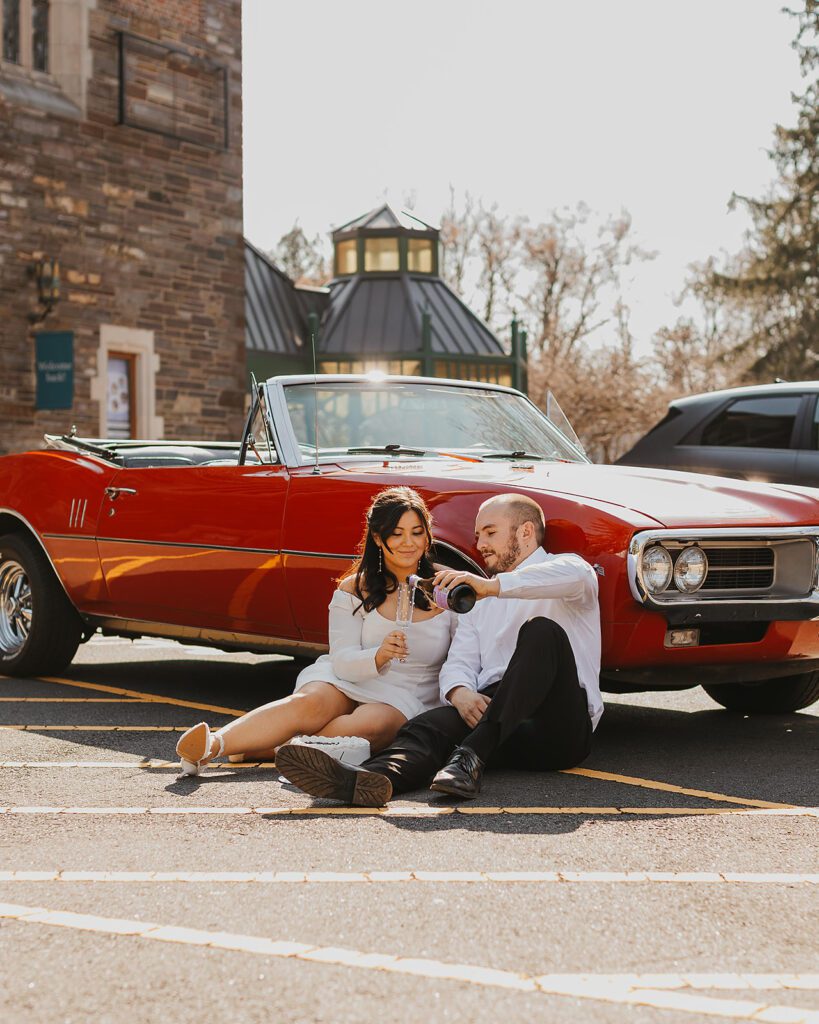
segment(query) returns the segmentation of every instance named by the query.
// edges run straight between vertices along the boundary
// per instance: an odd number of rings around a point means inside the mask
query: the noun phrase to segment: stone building
[[[246,385],[244,321],[244,249],[242,233],[241,72],[241,0],[1,0],[0,11],[0,453],[40,444],[43,432],[65,432],[74,423],[81,435],[233,438],[241,431]]]
[[[312,368],[311,335],[315,337],[317,372],[357,373],[379,370],[392,374],[433,376],[505,384],[526,391],[526,334],[513,322],[509,350],[439,276],[439,230],[407,213],[397,214],[386,204],[332,231],[335,276],[325,288],[297,287],[265,254],[246,242],[246,309],[248,364],[259,379],[280,373],[310,372]]]

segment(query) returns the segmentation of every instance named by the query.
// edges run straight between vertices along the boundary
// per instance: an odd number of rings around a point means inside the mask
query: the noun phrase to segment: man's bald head
[[[479,511],[480,516],[486,511],[495,512],[499,515],[504,515],[510,519],[512,528],[516,530],[525,523],[532,523],[535,533],[535,539],[538,546],[542,546],[545,536],[545,517],[542,509],[532,498],[519,494],[509,493],[495,496],[489,499],[482,504]]]
[[[490,575],[514,569],[542,545],[545,533],[545,522],[543,513],[538,504],[530,498],[516,494],[503,494],[491,498],[482,504],[478,512],[475,529],[476,545]]]

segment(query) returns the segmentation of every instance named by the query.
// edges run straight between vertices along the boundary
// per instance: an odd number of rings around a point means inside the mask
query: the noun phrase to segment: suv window
[[[810,445],[815,450],[819,450],[819,401],[816,401],[812,427],[812,433]]]
[[[744,398],[736,400],[703,429],[700,444],[708,446],[775,448],[789,448],[794,424],[801,401],[801,395],[772,397]]]

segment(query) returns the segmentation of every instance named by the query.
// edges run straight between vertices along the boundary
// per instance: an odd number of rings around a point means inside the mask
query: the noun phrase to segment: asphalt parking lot
[[[198,779],[179,778],[173,749],[179,732],[203,718],[213,724],[289,691],[296,673],[290,660],[202,651],[162,642],[94,638],[60,679],[0,679],[0,1012],[15,1022],[268,1021],[599,1021],[668,1022],[723,1019],[819,1023],[818,706],[793,715],[751,718],[722,711],[702,692],[609,697],[592,756],[579,770],[546,775],[490,773],[479,801],[459,805],[427,792],[412,793],[381,811],[339,808],[283,786],[273,765],[218,765]]]

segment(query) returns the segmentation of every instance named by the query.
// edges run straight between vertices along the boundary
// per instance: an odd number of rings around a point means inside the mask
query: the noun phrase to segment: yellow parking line
[[[356,816],[428,818],[456,815],[506,815],[511,816],[534,815],[608,816],[625,815],[678,816],[717,815],[748,816],[796,816],[819,817],[819,807],[807,807],[776,809],[694,807],[690,808],[668,807],[479,807],[408,805],[390,805],[384,808],[292,806],[190,806],[182,804],[169,806],[120,806],[108,807],[86,806],[0,806],[0,814],[34,815],[97,814],[129,816],[150,814],[195,816],[199,815],[314,816]]]
[[[14,725],[0,725],[0,731],[34,731],[39,732],[43,731],[64,732],[72,731],[99,732],[119,731],[126,732],[184,732],[191,726],[131,726],[109,725]]]
[[[150,703],[142,699],[128,698],[75,698],[53,697],[0,697],[0,702],[7,703],[19,703],[23,702],[46,703],[80,703],[131,704]]]
[[[584,768],[562,769],[563,774],[570,774],[668,792],[711,800],[762,808],[787,808],[795,805],[739,797],[707,791],[677,786],[663,782]],[[116,694],[143,702],[161,703],[239,717],[245,714],[245,710],[188,701],[122,688],[56,677],[40,677],[40,681]],[[33,732],[52,727],[27,727]],[[121,731],[124,727],[109,727]],[[140,731],[152,731],[144,728]]]
[[[239,717],[247,712],[243,709],[228,708],[204,703],[189,701],[148,693],[96,683],[91,683],[56,677],[38,677],[38,681],[46,682],[73,687],[137,698],[141,700],[213,712],[234,717]]]
[[[479,965],[421,958],[413,958],[334,947],[326,947],[259,936],[161,925],[140,920],[118,919],[12,904],[0,904],[0,917],[23,923],[44,925],[231,951],[417,977],[456,981],[471,985],[578,999],[670,1009],[702,1016],[789,1022],[793,1024],[818,1024],[819,1012],[788,1005],[778,1005],[759,1001],[759,991],[819,990],[819,979],[816,975],[780,974],[645,975],[623,974],[546,974],[538,977]],[[754,1001],[707,997],[691,993],[711,989],[753,991]]]
[[[242,872],[212,871],[60,871],[0,870],[0,882],[157,883],[203,883],[216,882],[234,884],[377,883],[522,883],[600,884],[619,883],[796,885],[800,884],[819,885],[819,874],[801,873],[684,872],[600,872],[552,871],[548,872],[456,871],[368,871],[362,872],[294,871]]]
[[[683,787],[657,781],[583,768],[562,769],[563,773],[576,775],[668,792],[722,802],[734,803],[763,808],[788,808],[796,805],[764,801]]]
[[[102,769],[100,768],[127,769],[137,768],[146,769],[179,769],[179,760],[170,761],[165,759],[146,759],[139,761],[8,761],[0,762],[0,769],[39,768],[53,769],[59,768]],[[255,769],[272,770],[276,767],[274,762],[241,762],[239,763],[221,764],[213,765],[208,775],[213,775],[215,769],[220,767],[231,770],[238,769]]]
[[[0,769],[43,768],[99,769],[103,768],[122,769],[138,768],[171,770],[179,768],[179,762],[160,759],[146,759],[139,761],[0,761]],[[775,809],[790,809],[800,805],[778,804],[732,797],[644,780],[583,769],[566,769],[564,773],[573,773],[636,785],[645,784],[647,788],[669,791],[694,797],[703,797],[717,801],[731,802],[742,806]],[[272,771],[277,770],[275,762],[214,762],[209,766],[208,775],[213,776],[220,771],[231,771],[245,769]],[[464,806],[461,813],[471,813],[471,808]],[[679,813],[687,813],[688,808],[679,808]],[[517,808],[518,813],[524,813],[528,810]],[[56,730],[68,727],[52,727]],[[33,729],[44,727],[27,727]],[[25,728],[17,725],[17,729]]]

